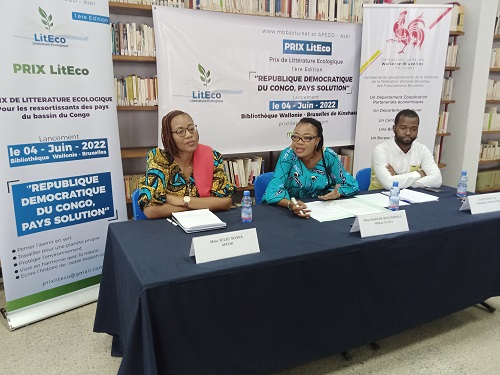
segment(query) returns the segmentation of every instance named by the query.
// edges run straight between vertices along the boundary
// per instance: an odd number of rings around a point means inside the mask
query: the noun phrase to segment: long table
[[[461,204],[450,188],[445,188],[438,201],[405,206],[410,232],[362,238],[359,233],[349,233],[354,218],[320,223],[313,219],[305,220],[292,215],[288,210],[274,206],[254,206],[252,223],[244,224],[239,221],[239,210],[235,209],[217,214],[228,225],[225,230],[189,234],[163,220],[121,222],[109,225],[94,331],[113,335],[112,355],[124,356],[118,374],[217,374],[267,374],[340,352],[390,336],[409,328],[455,312],[500,294],[500,249],[499,244],[500,212],[475,215],[458,210]],[[197,265],[189,255],[191,239],[196,236],[256,228],[261,252]]]

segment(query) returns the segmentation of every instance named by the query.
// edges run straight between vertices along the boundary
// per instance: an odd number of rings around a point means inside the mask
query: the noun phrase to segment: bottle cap
[[[249,190],[245,190],[243,194],[245,196],[250,196],[250,191]]]
[[[397,181],[393,181],[393,186],[397,186],[398,187],[399,186],[399,182]]]
[[[466,171],[462,171],[461,173],[462,175],[466,175],[468,173]]]

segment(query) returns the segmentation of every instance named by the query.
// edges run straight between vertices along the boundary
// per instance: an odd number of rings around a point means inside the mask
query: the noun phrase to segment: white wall
[[[499,5],[499,0],[461,0],[460,4],[465,6],[465,14],[464,31],[465,35],[458,37],[457,42],[459,46],[457,65],[461,69],[454,73],[453,99],[457,102],[448,106],[450,114],[448,128],[451,136],[444,139],[441,161],[448,165],[442,170],[444,185],[455,186],[459,178],[461,170],[467,170],[469,177],[468,191],[475,191],[483,118],[486,96],[486,89],[489,72],[489,67],[495,19]],[[433,0],[417,0],[418,4],[443,4],[449,1]]]

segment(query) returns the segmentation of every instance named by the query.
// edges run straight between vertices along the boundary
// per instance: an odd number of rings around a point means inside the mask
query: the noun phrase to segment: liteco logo
[[[423,29],[425,27],[425,23],[422,18],[423,17],[423,13],[419,16],[413,20],[409,22],[407,26],[405,26],[406,21],[407,11],[403,10],[400,14],[397,21],[393,24],[393,32],[396,39],[388,39],[387,42],[395,42],[403,44],[403,48],[397,53],[401,54],[404,53],[405,48],[409,45],[415,47],[420,48],[424,41],[425,37],[425,33]]]
[[[202,90],[192,90],[191,102],[222,102],[222,93],[216,91]],[[201,64],[198,64],[198,71],[200,75],[199,77],[202,82],[204,87],[208,89],[209,84],[211,81],[211,74],[210,70],[205,69]]]
[[[53,19],[52,15],[47,13],[39,6],[38,11],[41,17],[41,21],[45,29],[50,33],[48,34],[40,33],[38,34],[34,34],[34,40],[33,44],[44,45],[49,45],[54,46],[54,45],[67,47],[66,40],[64,37],[60,37],[52,34],[50,34],[52,27],[54,26]]]

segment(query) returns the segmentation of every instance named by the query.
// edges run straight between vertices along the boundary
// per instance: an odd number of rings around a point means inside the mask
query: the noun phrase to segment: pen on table
[[[177,226],[177,223],[168,218],[165,219],[170,223],[175,226]]]
[[[291,200],[294,205],[298,205],[298,203],[296,199],[294,198],[296,197],[292,197]],[[301,210],[299,211],[301,215],[304,215],[303,211]]]
[[[402,201],[405,202],[409,204],[413,204],[415,202],[407,199],[399,198],[401,202]]]

